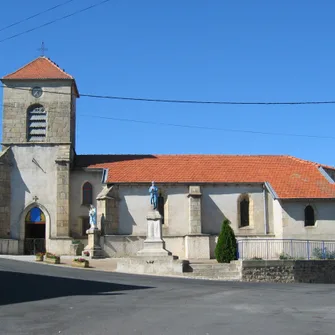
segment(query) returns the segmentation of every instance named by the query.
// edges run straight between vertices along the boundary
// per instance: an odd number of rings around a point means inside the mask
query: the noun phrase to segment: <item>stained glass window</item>
[[[91,184],[88,182],[87,182],[83,185],[82,196],[82,204],[84,205],[88,205],[92,204],[93,193],[93,189]]]
[[[28,212],[25,219],[25,223],[28,224],[45,224],[45,216],[41,209],[37,207],[34,207]]]

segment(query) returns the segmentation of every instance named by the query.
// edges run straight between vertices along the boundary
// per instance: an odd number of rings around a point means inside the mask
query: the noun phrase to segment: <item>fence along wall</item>
[[[242,239],[238,241],[238,253],[239,259],[245,260],[258,258],[266,260],[276,260],[281,258],[304,259],[335,259],[335,241],[308,240],[288,239]]]

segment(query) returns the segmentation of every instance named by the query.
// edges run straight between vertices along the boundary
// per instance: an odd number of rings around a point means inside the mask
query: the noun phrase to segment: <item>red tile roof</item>
[[[56,79],[73,80],[76,91],[78,92],[76,84],[74,78],[63,70],[55,63],[48,58],[43,56],[41,56],[20,68],[14,72],[7,75],[2,78],[4,80],[26,80],[30,79],[45,80],[52,80]]]
[[[330,181],[320,172],[319,167],[329,168],[335,171],[335,168],[326,166],[289,156],[275,156],[271,155],[257,156],[219,155],[77,155],[76,166],[92,168],[103,168],[108,169],[108,183],[149,183],[153,180],[159,183],[260,183],[269,182],[279,198],[284,199],[302,198],[306,199],[323,198],[335,198],[335,184]]]

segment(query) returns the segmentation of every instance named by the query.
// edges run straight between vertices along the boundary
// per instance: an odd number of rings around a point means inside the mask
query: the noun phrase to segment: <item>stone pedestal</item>
[[[88,244],[84,249],[83,253],[81,254],[86,257],[85,252],[88,251],[89,253],[89,258],[102,258],[104,257],[104,253],[100,245],[100,230],[97,228],[91,228],[85,232],[88,234]]]
[[[150,274],[160,274],[164,275],[171,274],[178,274],[183,273],[188,262],[186,261],[180,260],[165,249],[165,245],[162,239],[162,218],[157,210],[150,210],[147,216],[147,237],[144,243],[143,249],[139,251],[135,257],[123,258],[118,259],[117,264],[117,271],[127,273]]]
[[[153,210],[148,213],[147,218],[147,237],[144,243],[144,248],[137,253],[138,256],[151,256],[155,257],[166,256],[172,255],[164,247],[164,242],[162,239],[162,217],[157,210]]]
[[[82,252],[84,248],[84,244],[82,242],[78,242],[80,243],[72,244],[70,246],[70,255],[74,256],[78,256],[82,255]]]
[[[185,255],[186,259],[210,259],[210,248],[209,235],[201,234],[192,234],[194,235],[189,235],[185,236]]]

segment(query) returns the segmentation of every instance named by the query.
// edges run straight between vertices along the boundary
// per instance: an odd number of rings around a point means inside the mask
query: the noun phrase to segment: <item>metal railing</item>
[[[24,242],[24,254],[29,255],[34,255],[38,252],[44,252],[46,251],[45,244],[45,239],[43,238],[26,238]]]
[[[278,259],[335,259],[335,241],[323,240],[311,240],[289,239],[241,239],[237,241],[238,243],[238,259],[263,259],[265,260]]]

